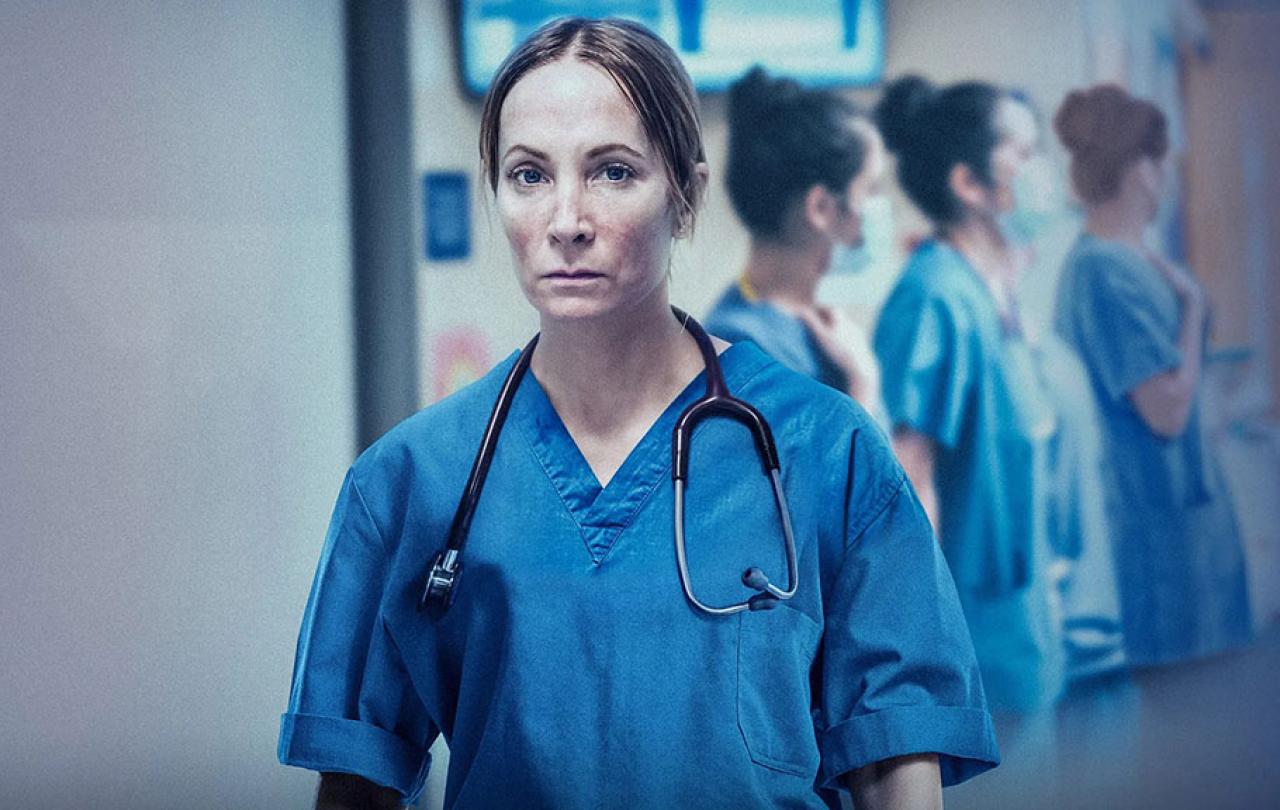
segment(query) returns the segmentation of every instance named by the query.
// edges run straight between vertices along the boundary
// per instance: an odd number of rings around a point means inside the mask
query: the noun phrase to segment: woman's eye
[[[519,167],[509,172],[509,176],[518,184],[524,186],[535,185],[543,181],[544,177],[543,173],[536,169],[528,167]]]
[[[624,164],[618,163],[613,163],[606,166],[602,169],[601,174],[606,180],[612,183],[619,183],[627,180],[635,176],[635,172],[629,167]]]

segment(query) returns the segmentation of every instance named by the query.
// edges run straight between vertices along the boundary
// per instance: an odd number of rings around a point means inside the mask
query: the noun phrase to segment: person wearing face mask
[[[959,590],[1010,773],[1041,767],[1036,748],[1048,739],[1049,704],[1060,691],[1062,672],[1060,631],[1047,576],[1050,559],[1047,517],[1048,445],[1057,427],[1054,412],[1041,387],[1021,324],[1013,283],[1026,252],[1014,199],[1019,173],[1035,154],[1038,134],[1034,113],[1011,94],[987,83],[967,82],[939,89],[921,77],[907,76],[891,82],[876,109],[876,120],[889,150],[897,155],[897,178],[911,201],[929,218],[934,234],[917,247],[881,311],[873,343],[884,374],[882,392],[893,429],[893,446],[930,515]]]
[[[878,368],[864,331],[842,311],[816,302],[817,285],[828,272],[859,272],[868,263],[863,236],[863,217],[888,211],[880,187],[884,161],[883,143],[874,126],[850,102],[833,92],[803,87],[793,80],[771,76],[758,66],[734,83],[729,92],[729,143],[725,182],[732,206],[751,236],[750,254],[740,278],[724,292],[707,317],[707,330],[733,343],[748,340],[785,365],[850,395],[878,419],[883,419]]]
[[[1141,691],[1160,681],[1171,665],[1202,659],[1245,645],[1253,636],[1241,536],[1222,471],[1204,432],[1202,368],[1207,331],[1207,307],[1203,290],[1192,274],[1148,247],[1147,231],[1159,212],[1168,145],[1167,122],[1157,107],[1111,84],[1069,93],[1054,118],[1055,131],[1070,153],[1072,184],[1087,213],[1084,230],[1067,258],[1057,291],[1054,329],[1075,348],[1087,366],[1104,433],[1106,503],[1115,531],[1113,546],[1126,657]]]

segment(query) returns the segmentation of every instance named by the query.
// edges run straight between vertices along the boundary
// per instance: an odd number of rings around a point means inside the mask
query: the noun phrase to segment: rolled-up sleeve
[[[970,336],[962,329],[952,305],[942,298],[931,296],[916,285],[908,285],[894,291],[880,316],[874,338],[874,349],[881,367],[883,403],[894,428],[905,427],[930,437],[946,447],[954,447],[958,440],[964,416],[973,359],[969,344]]]
[[[356,483],[353,472],[348,472],[336,504],[301,626],[288,708],[282,719],[277,755],[281,763],[315,770],[351,773],[394,789],[412,802],[422,790],[429,764],[428,748],[438,732],[411,684],[401,656],[383,620],[381,606],[388,556],[381,536]]]
[[[953,582],[924,513],[902,472],[850,519],[851,539],[827,609],[822,672],[820,749],[822,786],[840,789],[842,775],[874,762],[910,754],[937,753],[943,786],[955,785],[997,765],[999,758],[974,652]]]

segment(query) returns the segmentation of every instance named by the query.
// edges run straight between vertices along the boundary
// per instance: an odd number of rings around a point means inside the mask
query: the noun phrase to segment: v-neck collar
[[[627,455],[606,486],[602,486],[540,384],[532,373],[526,374],[516,394],[509,419],[525,439],[579,530],[593,563],[602,564],[617,540],[658,486],[669,475],[671,464],[671,436],[680,414],[706,391],[705,368],[672,400]],[[737,395],[738,386],[768,362],[768,358],[747,344],[733,344],[720,355],[720,363],[730,391]]]

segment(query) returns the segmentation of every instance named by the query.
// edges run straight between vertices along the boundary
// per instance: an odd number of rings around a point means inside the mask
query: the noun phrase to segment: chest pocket
[[[737,719],[751,761],[768,768],[811,778],[817,771],[819,759],[812,709],[810,673],[821,632],[819,625],[798,610],[780,606],[771,610],[756,612],[747,611],[740,614],[737,667]]]

